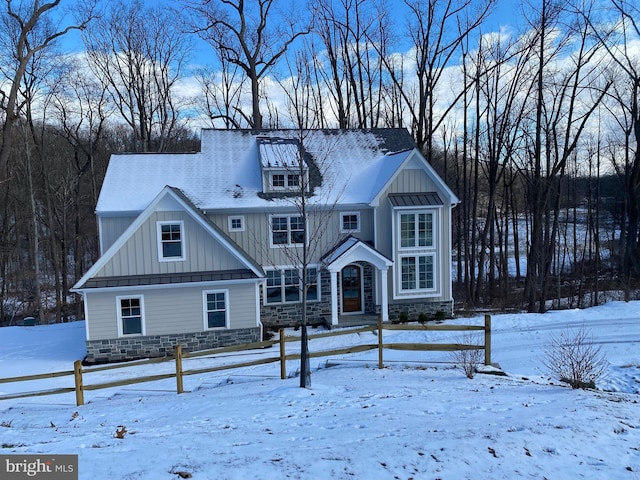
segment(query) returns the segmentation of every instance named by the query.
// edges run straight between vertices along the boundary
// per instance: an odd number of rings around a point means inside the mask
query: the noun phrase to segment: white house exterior
[[[452,315],[451,268],[451,209],[459,201],[418,151],[405,129],[373,129],[369,130],[203,130],[201,152],[180,154],[114,154],[110,161],[97,206],[101,257],[73,289],[83,294],[86,318],[88,362],[101,362],[170,354],[177,343],[190,350],[258,340],[264,327],[296,324],[301,318],[302,303],[300,254],[305,243],[308,254],[307,321],[338,326],[342,321],[381,315],[384,321],[397,319],[402,312]],[[302,189],[304,193],[306,217],[301,216]]]

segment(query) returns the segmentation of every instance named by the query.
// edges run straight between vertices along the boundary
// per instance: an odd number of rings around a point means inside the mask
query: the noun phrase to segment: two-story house
[[[101,362],[170,354],[177,343],[191,350],[260,340],[264,326],[294,325],[300,321],[304,294],[310,323],[326,322],[334,325],[366,315],[381,315],[384,321],[398,319],[403,311],[413,317],[423,312],[431,316],[440,311],[449,317],[453,308],[451,281],[451,209],[459,200],[426,161],[405,129],[375,129],[367,130],[202,130],[201,152],[178,154],[113,154],[109,164],[96,209],[99,228],[101,256],[74,288],[84,299],[88,361]],[[306,281],[302,281],[302,264],[307,265]]]

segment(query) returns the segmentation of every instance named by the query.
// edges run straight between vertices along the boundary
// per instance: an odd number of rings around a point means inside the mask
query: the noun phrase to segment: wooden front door
[[[355,266],[347,266],[342,271],[342,288],[343,312],[358,312],[362,311],[361,286],[361,269]]]

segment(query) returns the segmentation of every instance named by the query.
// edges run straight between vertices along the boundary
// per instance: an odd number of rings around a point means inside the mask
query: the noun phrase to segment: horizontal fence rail
[[[300,342],[299,336],[286,336],[282,328],[279,333],[279,339],[240,345],[229,346],[194,352],[182,352],[182,345],[176,345],[173,356],[150,359],[127,363],[84,368],[80,360],[74,362],[74,370],[4,378],[0,378],[0,384],[41,380],[69,376],[74,377],[74,387],[57,388],[0,395],[0,400],[41,396],[75,392],[77,406],[84,405],[84,392],[175,378],[176,382],[176,390],[179,395],[184,392],[183,378],[187,376],[280,362],[280,379],[287,379],[286,361],[301,359],[301,353],[286,354],[286,342]],[[344,335],[350,335],[371,332],[377,335],[377,342],[370,344],[359,344],[337,349],[308,352],[308,358],[314,358],[359,353],[378,349],[378,368],[384,368],[383,352],[385,349],[407,351],[439,351],[484,350],[484,365],[491,365],[491,315],[484,315],[484,326],[480,325],[383,324],[379,317],[378,325],[352,329],[346,329],[308,336],[309,341]],[[484,345],[454,343],[384,343],[382,330],[400,331],[484,331]],[[152,364],[175,362],[175,372],[143,376],[88,385],[84,385],[84,377],[93,373]],[[259,350],[279,346],[279,355],[275,356],[202,368],[183,369],[183,360],[205,357],[220,358],[219,354],[251,351],[257,355]]]

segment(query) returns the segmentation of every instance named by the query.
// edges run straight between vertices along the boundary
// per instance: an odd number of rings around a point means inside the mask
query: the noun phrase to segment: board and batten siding
[[[258,263],[264,266],[275,265],[290,265],[294,263],[291,255],[293,247],[271,247],[270,216],[294,216],[298,213],[294,210],[287,211],[264,213],[265,212],[239,213],[235,214],[208,212],[207,214],[211,221],[221,228],[238,246]],[[373,241],[374,222],[372,209],[366,205],[355,207],[343,207],[334,209],[327,218],[326,212],[319,213],[309,212],[308,230],[313,238],[310,263],[318,263],[323,256],[341,242],[349,233],[341,232],[341,213],[356,212],[360,214],[360,231],[352,234],[364,241]],[[228,224],[229,217],[244,216],[244,231],[237,232],[229,231]]]
[[[87,292],[85,299],[89,316],[87,320],[87,340],[94,340],[118,338],[118,297],[143,296],[145,329],[146,335],[160,335],[199,332],[204,330],[204,315],[203,292],[213,290],[228,290],[229,320],[230,329],[252,328],[257,326],[257,317],[255,297],[255,283],[239,283],[237,284],[224,284],[189,286],[173,286],[169,288],[150,288],[139,290],[112,292]]]
[[[408,193],[437,192],[444,201],[446,197],[422,168],[404,168],[397,176],[384,193],[377,211],[378,249],[383,254],[395,259],[395,252],[393,252],[393,224],[393,210],[387,195],[393,193]],[[440,275],[441,289],[441,295],[437,297],[429,297],[434,301],[447,301],[452,298],[451,283],[451,231],[450,227],[451,217],[451,206],[445,203],[440,210],[440,221],[438,227],[438,245],[439,261],[438,270]],[[393,299],[393,283],[389,281],[389,298]],[[397,276],[397,271],[394,271],[394,276]],[[395,265],[394,270],[400,267]]]
[[[233,255],[185,211],[160,211],[152,213],[148,219],[144,222],[96,275],[98,277],[164,274],[242,269],[247,267]],[[157,221],[180,221],[184,222],[183,238],[186,260],[159,262]]]
[[[120,216],[116,217],[98,217],[99,226],[101,255],[115,242],[134,221],[136,217],[134,216]]]

